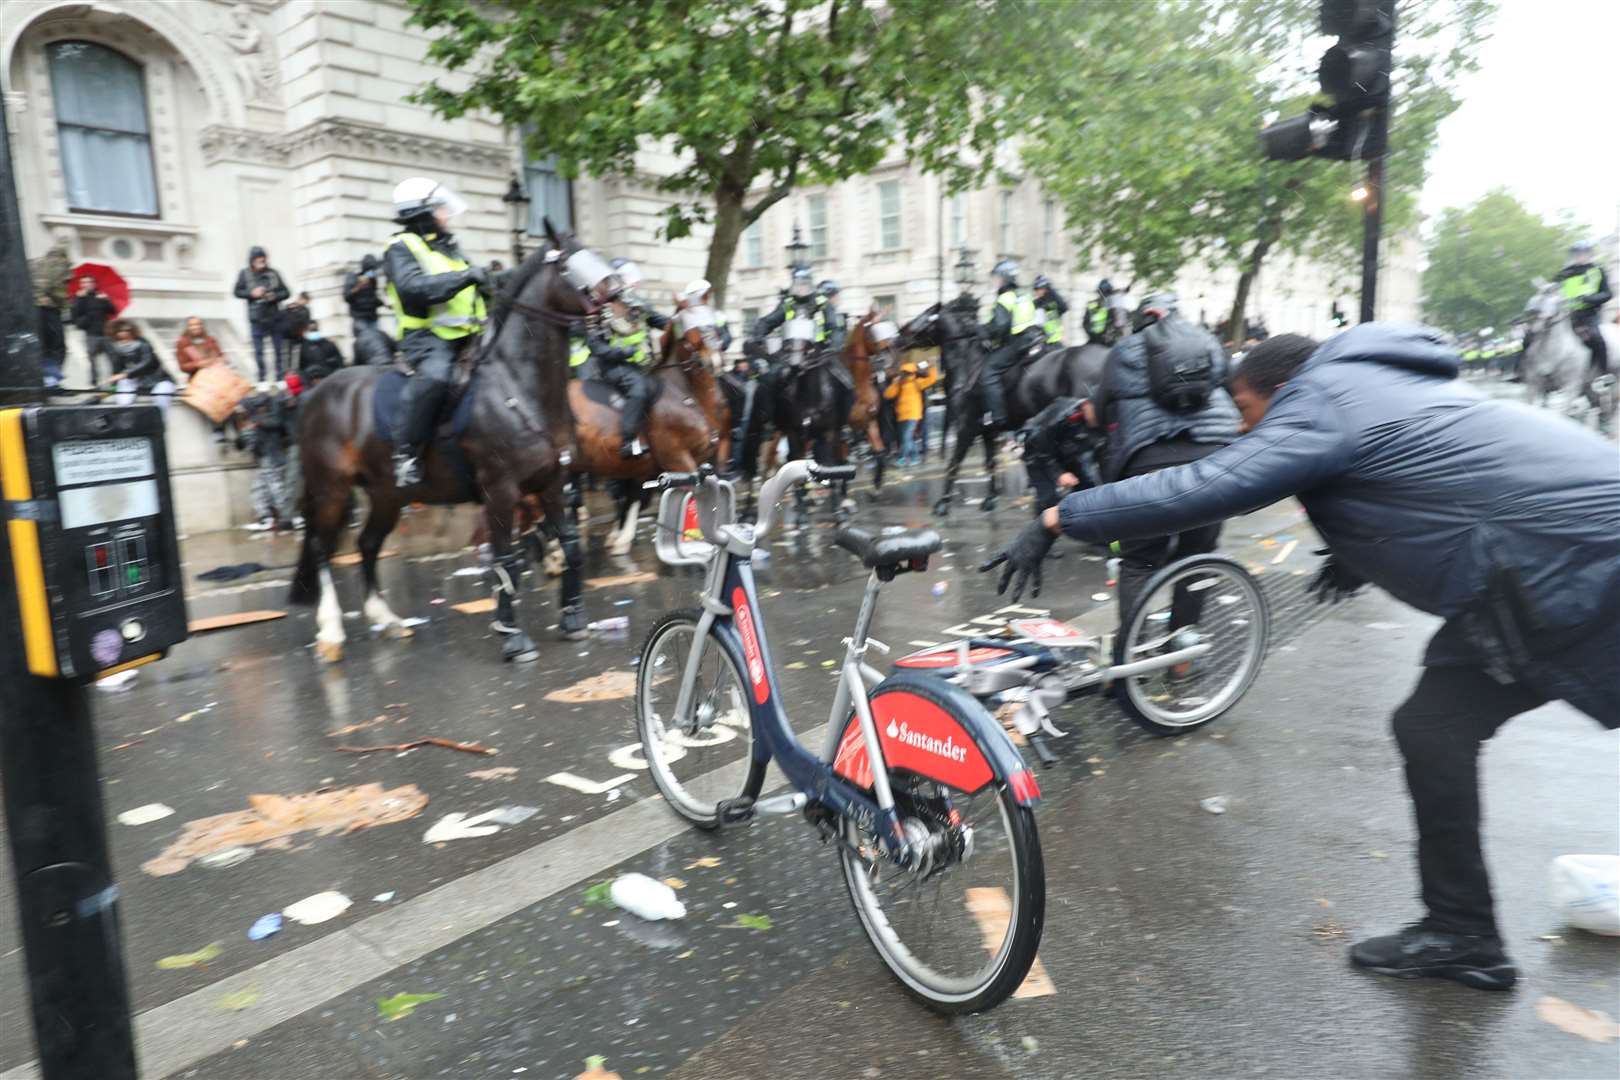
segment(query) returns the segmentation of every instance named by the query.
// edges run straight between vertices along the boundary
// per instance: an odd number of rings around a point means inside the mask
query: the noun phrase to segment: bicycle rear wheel
[[[1044,867],[1032,809],[1019,804],[1004,781],[995,778],[971,794],[909,771],[890,767],[887,775],[908,841],[927,854],[904,868],[888,858],[872,826],[845,819],[841,865],[852,904],[877,954],[909,994],[938,1012],[953,1014],[979,1012],[997,1005],[1020,988],[1035,960],[1044,922],[1045,894]],[[950,710],[949,696],[940,693],[934,703]]]
[[[650,631],[641,651],[636,684],[636,730],[653,782],[675,811],[699,827],[711,829],[719,825],[718,805],[721,801],[759,794],[764,768],[752,761],[752,723],[745,680],[733,657],[712,633],[706,641],[693,688],[691,716],[676,717],[677,703],[687,660],[695,644],[700,612],[696,609],[681,609],[667,613]]]
[[[1215,720],[1239,701],[1258,675],[1269,638],[1269,608],[1256,580],[1240,565],[1221,555],[1192,556],[1163,568],[1151,579],[1121,629],[1119,654],[1122,661],[1133,662],[1203,643],[1210,649],[1190,662],[1123,678],[1117,699],[1128,714],[1143,728],[1158,735],[1179,735]]]

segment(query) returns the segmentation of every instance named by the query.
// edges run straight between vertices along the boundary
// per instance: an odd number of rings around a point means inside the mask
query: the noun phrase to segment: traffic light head
[[[1376,137],[1376,126],[1367,122],[1368,111],[1388,105],[1394,28],[1395,0],[1322,0],[1320,11],[1321,29],[1340,38],[1322,57],[1318,70],[1321,89],[1332,103],[1312,106],[1309,113],[1270,125],[1262,133],[1263,152],[1273,160],[1297,160],[1312,156],[1338,160],[1366,159],[1382,154],[1381,139]]]

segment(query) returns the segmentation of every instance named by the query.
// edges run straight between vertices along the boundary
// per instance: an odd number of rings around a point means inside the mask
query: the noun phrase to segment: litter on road
[[[616,906],[641,918],[651,921],[685,918],[686,907],[677,897],[675,891],[668,885],[639,873],[627,873],[614,880],[609,889],[609,896]]]
[[[286,908],[282,913],[286,918],[304,925],[316,925],[327,921],[340,915],[352,905],[352,901],[342,893],[334,891],[324,891],[308,897]]]
[[[156,961],[156,966],[162,970],[176,970],[206,965],[218,957],[223,951],[220,943],[212,943],[193,952],[166,956]]]
[[[437,746],[469,753],[488,755],[495,755],[499,750],[474,743],[466,743],[435,737],[424,737],[401,743],[366,747],[339,746],[335,748],[338,752],[355,753],[367,753],[385,751],[402,752],[426,746]]]
[[[417,1006],[441,999],[448,995],[441,993],[414,994],[402,992],[387,998],[377,999],[378,1014],[386,1022],[396,1021],[412,1014]]]
[[[174,813],[173,808],[161,803],[151,803],[117,814],[117,820],[127,826],[137,826],[147,824],[169,816]]]
[[[248,938],[253,941],[263,940],[279,932],[283,927],[283,915],[279,913],[272,913],[262,916],[254,922],[247,932]]]

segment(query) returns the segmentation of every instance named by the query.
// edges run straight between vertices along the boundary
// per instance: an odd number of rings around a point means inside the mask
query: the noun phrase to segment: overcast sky
[[[1595,237],[1615,231],[1620,210],[1620,0],[1500,0],[1490,39],[1482,46],[1480,70],[1463,82],[1461,107],[1442,125],[1421,204],[1427,214],[1472,201],[1494,186],[1507,185],[1543,215],[1569,208]]]

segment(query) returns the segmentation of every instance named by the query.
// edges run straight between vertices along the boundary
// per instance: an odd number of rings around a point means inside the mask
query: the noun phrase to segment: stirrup
[[[393,459],[395,483],[397,487],[404,488],[415,486],[422,482],[420,459],[419,455],[406,452],[396,452]]]
[[[620,452],[621,456],[627,458],[636,458],[646,454],[646,448],[641,439],[637,437],[621,444]]]

